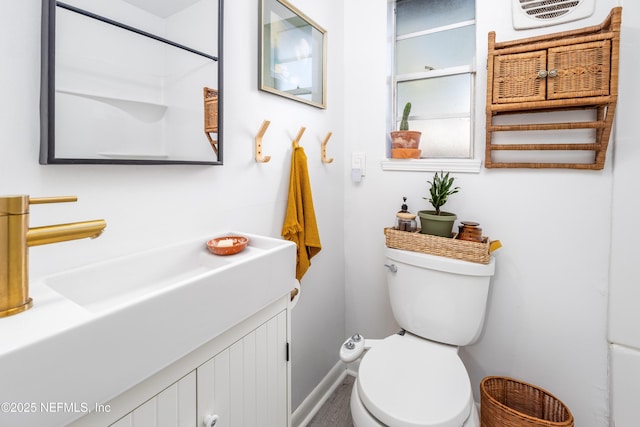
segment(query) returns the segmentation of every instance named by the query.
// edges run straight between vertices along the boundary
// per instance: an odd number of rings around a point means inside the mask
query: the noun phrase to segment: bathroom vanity
[[[287,313],[288,295],[275,303],[206,344],[145,381],[106,403],[92,408],[93,412],[70,425],[74,427],[93,426],[133,427],[140,426],[215,426],[254,425],[289,426],[289,402],[288,326],[289,320]],[[218,421],[208,423],[207,419]]]
[[[284,240],[242,233],[218,232],[192,240],[63,272],[34,281],[31,285],[32,309],[0,321],[0,384],[0,401],[10,403],[14,410],[0,411],[0,425],[22,426],[45,425],[65,425],[90,426],[183,425],[182,420],[201,427],[209,416],[218,418],[217,426],[238,425],[236,420],[254,417],[263,425],[288,425],[290,408],[288,351],[290,291],[295,287],[295,244]],[[233,256],[217,256],[207,252],[206,243],[210,238],[230,234],[247,236],[250,242],[245,250]]]

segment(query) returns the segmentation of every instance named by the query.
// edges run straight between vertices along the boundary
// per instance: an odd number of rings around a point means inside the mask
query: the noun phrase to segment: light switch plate
[[[366,154],[363,152],[353,152],[352,154],[351,165],[351,170],[358,169],[361,171],[361,176],[365,176],[366,174]]]

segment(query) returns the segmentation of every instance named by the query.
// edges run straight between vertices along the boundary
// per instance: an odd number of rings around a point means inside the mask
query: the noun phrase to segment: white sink
[[[246,258],[256,254],[254,247],[249,247],[241,253],[234,256],[214,256],[207,250],[206,243],[199,240],[111,260],[44,278],[45,284],[72,301],[92,311],[97,312],[117,307],[123,304],[130,304],[171,287],[178,286],[182,283],[210,273],[215,270],[231,266]]]
[[[284,240],[242,233],[220,232],[182,243],[95,264],[50,276],[30,284],[35,306],[26,312],[0,320],[0,385],[0,402],[33,403],[34,412],[0,413],[0,425],[22,426],[43,425],[64,425],[114,397],[157,372],[290,292],[295,284],[295,244]],[[240,234],[249,237],[248,247],[237,255],[217,256],[209,253],[205,244],[211,238],[229,234]]]

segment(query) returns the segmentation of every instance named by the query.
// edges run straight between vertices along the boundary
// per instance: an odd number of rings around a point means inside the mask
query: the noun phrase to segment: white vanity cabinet
[[[127,427],[197,427],[206,426],[205,421],[208,416],[217,416],[216,427],[268,426],[289,426],[290,400],[290,369],[288,361],[289,321],[287,308],[289,295],[279,300],[160,372],[75,422],[72,426]]]
[[[247,426],[288,426],[288,379],[287,370],[286,311],[277,315],[202,365],[197,370],[197,425],[201,425],[208,415],[216,415],[220,418],[215,427]]]
[[[134,410],[110,426],[115,427],[152,426],[196,426],[196,413],[195,409],[196,393],[196,373],[193,371],[186,376],[144,403]]]

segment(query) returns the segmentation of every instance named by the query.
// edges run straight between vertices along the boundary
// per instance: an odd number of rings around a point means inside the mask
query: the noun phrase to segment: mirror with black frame
[[[223,160],[222,121],[222,34],[223,0],[43,0],[42,21],[41,145],[40,164],[194,164],[221,165]]]

